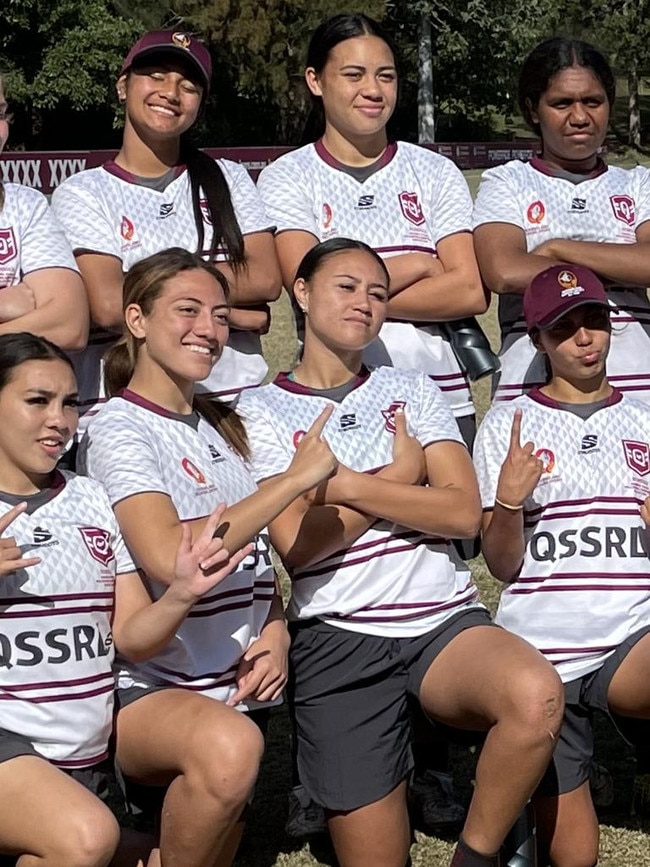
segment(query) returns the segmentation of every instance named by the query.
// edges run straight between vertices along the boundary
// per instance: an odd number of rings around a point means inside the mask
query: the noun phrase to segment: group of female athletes
[[[410,843],[406,788],[413,766],[408,703],[440,725],[485,733],[467,815],[452,867],[497,865],[499,847],[528,801],[535,807],[541,862],[564,867],[592,867],[598,858],[598,826],[589,791],[593,710],[607,713],[627,739],[643,741],[650,712],[650,340],[650,173],[609,167],[599,158],[614,97],[614,77],[601,54],[586,43],[557,38],[540,43],[524,62],[519,85],[520,110],[542,140],[539,156],[486,171],[474,207],[461,172],[442,156],[387,136],[397,97],[397,61],[388,36],[365,15],[340,14],[319,25],[310,42],[305,79],[314,101],[315,140],[264,169],[256,186],[238,164],[211,160],[183,140],[203,109],[211,82],[211,56],[195,38],[178,31],[149,32],[130,50],[116,84],[125,110],[124,140],[114,161],[72,177],[57,189],[50,209],[38,192],[6,183],[0,194],[0,742],[0,849],[23,867],[126,865],[212,867],[232,864],[259,767],[268,708],[280,701],[290,668],[299,783],[324,812],[341,867],[405,867]],[[494,401],[474,441],[474,412],[465,374],[438,324],[485,311],[485,287],[499,296],[503,363]],[[299,363],[267,385],[259,338],[282,284],[292,291],[304,338]],[[158,803],[157,840],[125,840],[104,800],[110,775],[109,759],[115,759],[128,798]],[[452,540],[472,539],[480,529],[487,567],[505,586],[494,625]],[[287,627],[270,554],[273,545],[293,580]],[[6,102],[0,87],[0,146],[7,140]],[[81,421],[76,475],[67,451]]]

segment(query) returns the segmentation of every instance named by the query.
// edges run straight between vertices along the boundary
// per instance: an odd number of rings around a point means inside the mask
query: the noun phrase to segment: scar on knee
[[[546,700],[545,705],[545,714],[547,718],[551,718],[556,716],[558,711],[558,703],[557,698],[551,698]]]

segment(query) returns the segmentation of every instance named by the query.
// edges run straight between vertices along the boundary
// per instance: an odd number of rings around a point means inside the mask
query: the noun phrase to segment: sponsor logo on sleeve
[[[610,196],[610,202],[615,218],[629,226],[634,225],[636,217],[635,210],[635,201],[631,196],[623,194]]]
[[[648,443],[628,440],[622,440],[623,449],[627,465],[637,474],[644,476],[650,473],[650,447]]]
[[[100,528],[84,526],[86,527],[78,527],[79,531],[90,554],[94,559],[104,566],[107,566],[114,558],[114,553],[110,544],[110,535],[108,531]]]
[[[425,217],[416,192],[410,192],[402,191],[398,196],[401,210],[405,218],[414,225],[419,226],[425,223]]]

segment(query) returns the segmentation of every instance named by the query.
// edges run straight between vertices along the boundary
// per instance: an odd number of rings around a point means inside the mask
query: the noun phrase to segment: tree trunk
[[[418,142],[435,142],[434,113],[433,71],[432,62],[432,47],[431,24],[426,14],[422,14],[420,18],[418,38]]]
[[[638,149],[641,144],[641,125],[638,70],[636,65],[632,65],[628,74],[628,102],[629,124],[629,144],[633,147]]]

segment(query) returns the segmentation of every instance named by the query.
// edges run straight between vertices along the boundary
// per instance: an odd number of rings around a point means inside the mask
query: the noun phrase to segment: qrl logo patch
[[[108,531],[99,528],[91,527],[78,527],[90,555],[103,566],[107,566],[114,558],[114,553],[110,544],[110,535]]]
[[[622,443],[627,464],[633,471],[640,475],[647,475],[650,471],[650,446],[646,443],[636,441],[622,440]]]
[[[14,233],[13,228],[9,227],[10,228],[0,229],[0,264],[4,264],[12,260],[17,256],[17,246]]]
[[[404,409],[406,405],[406,401],[395,401],[390,404],[389,408],[385,410],[380,410],[385,420],[385,429],[390,433],[394,434],[396,430],[395,419],[395,412],[399,409]]]
[[[421,205],[416,192],[400,192],[399,197],[400,207],[405,218],[416,226],[422,225],[425,221],[425,217],[423,213]]]
[[[634,224],[636,219],[635,212],[635,202],[633,198],[627,195],[615,195],[610,197],[610,202],[616,219],[630,226]]]

